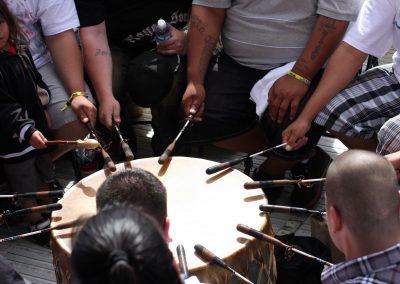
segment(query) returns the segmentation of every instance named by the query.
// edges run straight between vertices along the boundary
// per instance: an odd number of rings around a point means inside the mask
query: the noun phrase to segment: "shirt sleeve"
[[[42,0],[38,1],[37,1],[36,5],[38,5],[36,12],[42,28],[43,34],[46,36],[54,35],[65,31],[79,27],[79,21],[74,2],[73,0]]]
[[[391,0],[366,0],[363,5],[357,20],[344,37],[344,41],[365,53],[378,57],[384,56],[391,46],[393,42],[393,26],[396,12],[396,8]]]
[[[338,20],[347,21],[356,21],[358,13],[362,4],[363,0],[318,0],[317,14],[328,17]]]
[[[78,14],[81,26],[82,27],[92,26],[95,25],[99,24],[105,20],[105,1],[101,0],[75,0],[76,7]]]
[[[205,6],[213,8],[227,8],[231,7],[231,4],[232,0],[197,0],[193,0],[192,4],[196,5]]]

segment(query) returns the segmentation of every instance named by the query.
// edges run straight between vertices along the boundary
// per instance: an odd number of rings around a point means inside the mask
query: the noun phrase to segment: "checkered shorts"
[[[400,151],[400,115],[397,115],[386,122],[381,128],[378,133],[378,139],[379,143],[377,147],[377,153],[384,155],[395,152]]]
[[[400,85],[392,69],[392,64],[384,65],[368,70],[357,77],[343,90],[336,96],[329,103],[318,115],[315,120],[316,123],[324,127],[328,130],[343,133],[348,136],[366,139],[370,138],[379,131],[386,121],[400,114]]]

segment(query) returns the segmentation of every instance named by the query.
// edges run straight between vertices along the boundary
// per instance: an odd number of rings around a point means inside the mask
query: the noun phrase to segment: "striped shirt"
[[[341,283],[363,283],[367,284],[400,283],[400,243],[399,243],[381,252],[375,253],[352,260],[340,263],[324,269],[321,275],[322,284]]]

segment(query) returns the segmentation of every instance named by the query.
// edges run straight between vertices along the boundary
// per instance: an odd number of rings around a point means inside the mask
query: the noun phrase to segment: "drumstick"
[[[225,169],[240,163],[241,162],[249,158],[250,158],[264,154],[275,149],[277,149],[283,147],[287,145],[287,143],[283,143],[278,145],[253,154],[245,157],[233,159],[229,161],[218,164],[219,165],[212,166],[206,169],[206,173],[209,174],[213,174],[217,172]]]
[[[100,146],[99,142],[94,139],[87,139],[81,140],[79,139],[75,141],[59,140],[46,141],[45,144],[49,146],[50,145],[57,145],[62,144],[73,145],[79,148],[84,148],[90,150],[92,150],[100,148]]]
[[[186,121],[185,123],[181,129],[178,134],[175,138],[172,143],[169,144],[160,157],[158,161],[159,164],[164,164],[167,159],[171,154],[175,147],[176,143],[184,131],[193,119],[193,115],[189,115],[186,119]]]
[[[189,277],[188,268],[187,264],[185,251],[184,246],[180,244],[181,245],[178,245],[176,249],[177,251],[178,260],[179,268],[180,272],[183,274],[183,278],[186,279]]]
[[[129,144],[128,144],[126,139],[124,139],[120,130],[117,124],[113,121],[113,126],[116,132],[119,137],[120,141],[120,145],[124,153],[127,160],[128,161],[130,161],[134,159],[134,155],[130,148]]]
[[[273,237],[251,228],[245,225],[239,224],[237,226],[237,230],[241,232],[256,238],[257,239],[269,242],[269,243],[280,246],[285,248],[286,250],[295,252],[304,256],[310,259],[318,262],[324,265],[330,266],[334,265],[333,264],[317,257],[311,255],[288,245]]]
[[[6,218],[14,216],[22,216],[34,213],[39,213],[55,211],[62,209],[62,204],[58,203],[53,203],[51,204],[37,206],[29,208],[26,208],[14,211],[13,212],[7,211],[0,215],[2,219],[3,218]]]
[[[274,212],[292,214],[300,213],[303,214],[309,214],[326,215],[326,212],[322,211],[315,210],[311,210],[299,207],[292,207],[276,205],[260,205],[259,208],[261,211],[270,213]]]
[[[99,142],[101,153],[106,164],[109,170],[113,172],[116,171],[116,167],[114,163],[108,153],[104,150],[103,146]],[[100,141],[97,136],[95,132],[95,130],[91,124],[88,120],[85,124],[91,135],[98,141]]]
[[[207,261],[211,263],[215,264],[231,272],[237,277],[247,283],[254,284],[254,283],[249,280],[234,270],[234,269],[227,265],[227,263],[200,244],[196,244],[194,247],[196,252],[197,253]]]
[[[0,239],[0,243],[7,242],[5,241],[10,241],[39,234],[49,232],[53,230],[60,230],[69,228],[77,226],[83,223],[84,219],[77,219],[79,220],[75,220],[61,224],[57,225],[53,227],[45,228],[40,230],[34,231],[27,233],[17,235]]]
[[[64,195],[64,191],[62,190],[56,190],[54,191],[48,191],[34,192],[22,193],[18,193],[10,195],[0,195],[0,198],[10,198],[16,200],[20,198],[33,198],[52,197],[61,197]]]
[[[324,181],[327,179],[325,178],[317,178],[313,179],[303,179],[291,180],[287,179],[279,180],[269,180],[261,181],[247,182],[244,184],[244,188],[247,189],[253,189],[260,188],[264,189],[276,187],[285,186],[294,184],[298,184],[299,186],[304,185],[302,186],[308,187],[311,183]]]

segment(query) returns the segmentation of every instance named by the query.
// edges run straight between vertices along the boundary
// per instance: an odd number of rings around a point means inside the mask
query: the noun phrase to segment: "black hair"
[[[96,205],[98,210],[100,210],[106,206],[112,204],[126,204],[133,205],[156,219],[161,225],[163,227],[165,219],[167,215],[167,210],[166,189],[159,179],[149,172],[139,168],[134,168],[132,169],[127,169],[116,173],[107,178],[97,191],[96,198]]]
[[[182,284],[171,252],[160,228],[153,218],[131,207],[123,207],[119,206],[104,209],[88,220],[78,232],[73,240],[73,246],[71,258],[74,283],[90,283],[103,284],[110,283],[117,284],[128,283],[132,284],[139,283]]]
[[[15,17],[14,16],[10,11],[6,4],[3,0],[0,0],[0,16],[4,19],[7,24],[9,29],[9,33],[10,41],[14,41],[17,42],[17,40],[22,38],[22,33],[17,22]]]

